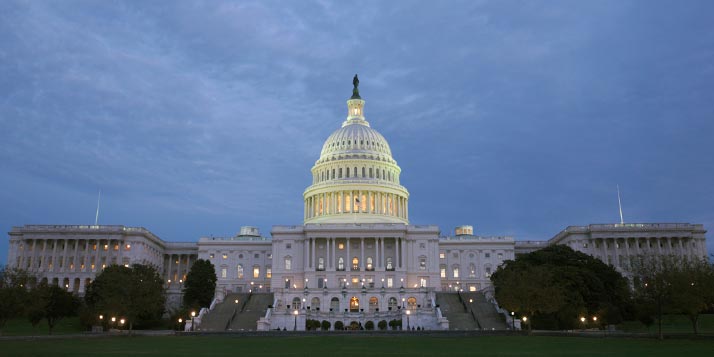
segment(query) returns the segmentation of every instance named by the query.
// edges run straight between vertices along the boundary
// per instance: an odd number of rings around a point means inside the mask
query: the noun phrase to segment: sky
[[[14,226],[29,224],[93,224],[101,189],[99,223],[145,227],[166,241],[197,241],[200,236],[233,236],[244,225],[258,226],[267,237],[272,226],[303,224],[303,191],[311,182],[311,171],[325,140],[346,119],[346,101],[352,94],[352,76],[358,72],[367,121],[386,138],[402,171],[401,182],[410,192],[410,223],[439,225],[443,235],[453,234],[453,227],[469,223],[478,235],[508,235],[520,240],[547,240],[568,226],[619,222],[616,186],[620,186],[625,222],[688,222],[714,229],[714,147],[714,1],[471,1],[210,1],[0,1],[0,191],[0,263],[7,261],[7,233]],[[713,233],[708,233],[708,252],[714,253]]]

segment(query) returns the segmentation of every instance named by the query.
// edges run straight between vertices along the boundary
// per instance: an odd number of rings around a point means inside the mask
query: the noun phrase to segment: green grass
[[[681,315],[665,315],[662,320],[663,330],[664,333],[693,333],[692,325],[688,317]],[[627,332],[643,332],[656,333],[658,328],[656,320],[649,328],[637,321],[629,321],[622,324],[618,325],[618,329]],[[699,327],[699,333],[706,333],[710,334],[714,333],[714,314],[703,315],[700,316],[698,325]]]
[[[2,336],[34,336],[49,335],[49,329],[45,320],[43,320],[35,327],[33,327],[27,318],[21,318],[17,319],[13,319],[8,321],[2,330]],[[53,335],[72,334],[80,333],[84,331],[84,329],[81,325],[78,317],[72,317],[70,318],[64,318],[57,323],[53,331]]]
[[[512,336],[448,337],[412,336],[380,336],[346,335],[290,337],[243,337],[236,335],[219,336],[142,336],[128,337],[74,338],[23,340],[6,340],[1,342],[3,356],[58,356],[121,355],[184,356],[222,355],[301,356],[306,355],[329,356],[433,356],[440,355],[461,356],[484,355],[525,355],[636,356],[709,355],[714,348],[714,340],[698,340],[678,339],[661,341],[647,339]]]

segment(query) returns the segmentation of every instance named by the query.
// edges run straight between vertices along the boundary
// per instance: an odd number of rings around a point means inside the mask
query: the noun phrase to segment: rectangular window
[[[426,244],[424,243],[420,243],[419,245],[420,249],[424,249],[426,248]]]
[[[318,288],[324,288],[324,278],[320,277],[319,279],[318,277]]]
[[[387,288],[392,288],[393,286],[393,277],[387,277]]]
[[[342,243],[338,243],[338,248],[339,250],[343,250],[344,248],[344,244]]]
[[[117,251],[119,250],[119,244],[115,244],[113,248],[116,252]]]
[[[420,287],[426,287],[428,284],[428,278],[426,277],[421,277],[419,278],[420,280]]]
[[[215,258],[215,254],[214,253],[210,253],[209,256],[210,259],[214,259]]]
[[[253,278],[257,279],[258,278],[260,277],[260,267],[256,266],[253,269]]]
[[[419,269],[422,270],[426,270],[426,258],[424,257],[420,257],[419,260]]]
[[[440,276],[441,278],[445,278],[447,277],[446,274],[446,267],[441,267],[440,270]]]
[[[132,250],[131,249],[131,244],[127,243],[125,246],[125,250],[128,251]]]
[[[254,253],[254,258],[257,259],[259,259],[259,255],[260,256],[257,252],[255,255]]]
[[[266,270],[266,278],[270,279],[271,277],[272,279],[272,269],[271,267],[267,267]]]
[[[497,256],[498,259],[503,259],[503,253],[498,253]]]
[[[222,255],[222,259],[225,259],[223,260],[227,259],[228,256],[227,253],[223,253]]]
[[[226,278],[227,276],[227,270],[226,268],[222,268],[221,271],[221,278]]]
[[[338,171],[338,178],[342,178],[342,168],[339,168]]]
[[[439,254],[439,258],[441,259],[445,259],[445,254],[444,252],[440,252]]]
[[[485,253],[485,258],[490,258],[490,253]]]
[[[291,249],[291,243],[286,243],[285,248],[287,249]]]
[[[287,257],[289,258],[285,258],[285,270],[291,270],[291,258]]]
[[[453,252],[452,256],[454,257],[452,258],[458,258],[458,252]]]
[[[458,267],[454,267],[453,270],[453,278],[459,278],[459,269]]]

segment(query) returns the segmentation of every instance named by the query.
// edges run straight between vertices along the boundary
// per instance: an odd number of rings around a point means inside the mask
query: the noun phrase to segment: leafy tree
[[[622,310],[629,305],[629,288],[627,280],[612,267],[593,257],[562,245],[555,245],[527,254],[519,256],[516,260],[506,262],[492,276],[497,299],[501,305],[510,310],[526,316],[530,319],[529,328],[534,324],[544,326],[550,323],[553,327],[561,329],[574,328],[578,323],[578,317],[584,314],[597,316],[602,323],[619,323],[622,319]]]
[[[214,265],[208,260],[198,259],[191,268],[184,283],[183,296],[183,302],[185,307],[195,309],[209,306],[214,297],[217,279]]]
[[[321,322],[321,327],[323,331],[326,331],[330,329],[331,325],[330,321],[324,320]]]
[[[43,283],[33,289],[30,293],[30,304],[28,308],[28,318],[35,327],[42,319],[46,319],[49,329],[49,334],[52,334],[53,329],[57,322],[63,318],[76,315],[78,309],[81,303],[78,297],[64,289],[55,285],[48,285]]]
[[[4,326],[8,320],[22,315],[24,312],[26,301],[28,301],[28,296],[27,283],[29,279],[29,275],[26,271],[19,269],[5,267],[0,270],[0,335]]]
[[[164,311],[165,295],[162,279],[155,268],[145,265],[135,264],[130,267],[115,265],[105,268],[88,288],[84,300],[96,315],[102,314],[107,317],[112,316],[125,318],[131,331],[136,323],[144,323],[160,319]]]
[[[335,330],[343,330],[344,328],[344,323],[341,321],[336,321],[334,325]]]
[[[364,326],[365,329],[368,330],[374,330],[374,322],[372,321],[367,321]]]
[[[699,315],[714,304],[714,269],[710,263],[705,260],[691,260],[673,256],[665,257],[650,257],[637,262],[634,275],[634,285],[640,307],[639,320],[647,320],[647,314],[655,317],[658,321],[658,336],[662,340],[662,316],[666,313],[686,314],[691,321],[694,333],[698,334],[698,325]]]
[[[386,330],[388,325],[387,321],[386,320],[382,320],[378,322],[378,326],[379,330]]]

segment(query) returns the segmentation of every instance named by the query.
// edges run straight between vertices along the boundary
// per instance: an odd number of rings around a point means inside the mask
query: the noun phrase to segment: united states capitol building
[[[414,326],[431,329],[448,329],[448,321],[439,310],[435,293],[449,291],[470,292],[489,291],[491,273],[505,261],[549,245],[561,244],[596,257],[627,274],[635,257],[650,255],[672,255],[694,258],[706,257],[705,230],[701,224],[677,223],[605,224],[567,227],[547,241],[518,241],[508,236],[478,236],[469,225],[456,227],[452,235],[444,235],[439,226],[409,224],[409,193],[400,180],[401,171],[386,139],[370,125],[364,114],[365,102],[360,96],[356,76],[353,94],[347,102],[348,115],[338,129],[328,137],[312,169],[312,182],[304,192],[304,221],[302,225],[274,226],[269,237],[263,236],[256,227],[245,226],[233,237],[202,237],[196,242],[169,242],[158,237],[145,228],[103,225],[29,225],[12,227],[7,265],[27,269],[40,279],[62,286],[81,295],[99,272],[108,265],[150,264],[158,268],[165,278],[169,306],[180,305],[182,285],[191,266],[198,259],[208,259],[214,264],[218,278],[216,296],[218,302],[236,293],[269,293],[272,302],[257,322],[257,329],[304,329],[306,319],[335,321],[408,320]]]

